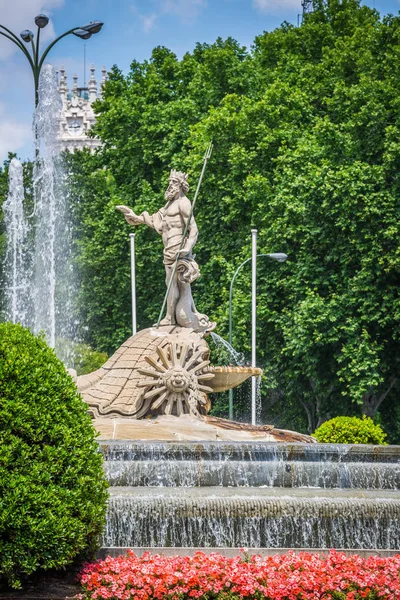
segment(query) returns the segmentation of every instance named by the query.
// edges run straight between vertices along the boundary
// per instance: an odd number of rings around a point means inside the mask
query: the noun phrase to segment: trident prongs
[[[208,160],[212,157],[211,156],[213,149],[213,145],[212,140],[211,140],[207,148],[204,156],[204,160]]]

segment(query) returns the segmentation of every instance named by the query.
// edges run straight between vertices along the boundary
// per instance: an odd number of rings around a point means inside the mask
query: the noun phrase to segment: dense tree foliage
[[[147,62],[133,62],[127,77],[113,67],[102,98],[95,106],[98,117],[95,132],[105,144],[97,155],[79,154],[70,157],[79,229],[79,260],[82,271],[81,305],[88,330],[87,341],[100,350],[112,351],[130,332],[128,227],[113,207],[120,202],[132,206],[136,212],[157,210],[161,205],[170,167],[188,171],[193,191],[200,171],[203,153],[211,138],[216,145],[195,212],[200,234],[195,250],[203,277],[192,287],[199,309],[218,322],[218,333],[227,337],[229,284],[236,267],[250,255],[250,227],[259,228],[259,253],[286,252],[290,260],[280,265],[264,258],[258,263],[258,355],[265,372],[263,384],[263,417],[280,425],[314,430],[322,421],[339,414],[365,414],[389,421],[389,409],[398,395],[400,298],[399,293],[400,120],[400,17],[384,17],[355,0],[321,0],[298,28],[285,23],[278,29],[258,36],[250,52],[231,39],[198,45],[180,60],[166,48],[156,48]],[[155,321],[165,292],[160,240],[154,232],[138,226],[136,234],[139,326],[144,328]],[[234,284],[234,347],[250,352],[250,267],[245,267]],[[400,433],[392,426],[392,440]]]

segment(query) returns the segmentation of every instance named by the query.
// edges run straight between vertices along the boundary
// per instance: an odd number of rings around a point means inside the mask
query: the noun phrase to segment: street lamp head
[[[94,22],[91,22],[87,25],[81,27],[81,29],[86,30],[86,31],[92,33],[90,34],[94,34],[99,33],[105,23],[97,21],[92,21]]]
[[[273,254],[269,254],[269,257],[279,262],[285,262],[288,257],[286,254],[282,253],[271,253]]]
[[[28,30],[23,30],[20,34],[20,36],[24,42],[28,43],[32,41],[34,37],[34,35],[32,31]]]
[[[36,25],[41,29],[45,27],[46,27],[49,22],[49,17],[45,16],[47,15],[40,14],[36,16],[34,20]]]
[[[92,33],[88,32],[88,31],[81,28],[77,28],[79,29],[75,29],[72,33],[76,36],[80,38],[85,40],[90,38],[92,35]]]

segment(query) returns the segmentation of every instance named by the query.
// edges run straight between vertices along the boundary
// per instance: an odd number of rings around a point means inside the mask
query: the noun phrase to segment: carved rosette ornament
[[[159,414],[176,415],[189,414],[197,416],[206,413],[207,401],[206,393],[214,391],[204,383],[214,378],[214,374],[209,372],[208,368],[210,363],[203,347],[199,349],[184,343],[173,341],[162,347],[158,346],[154,355],[145,358],[150,368],[138,368],[139,373],[145,376],[146,380],[142,380],[137,384],[143,388],[143,401],[148,407],[146,413],[154,415]]]

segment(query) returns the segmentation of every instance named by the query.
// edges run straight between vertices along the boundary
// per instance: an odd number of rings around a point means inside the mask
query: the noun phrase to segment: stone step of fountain
[[[303,443],[261,442],[158,442],[128,441],[101,441],[99,445],[105,461],[111,460],[126,461],[134,460],[163,461],[203,460],[226,461],[292,461],[325,462],[400,463],[400,446],[347,445],[343,444],[307,444]]]
[[[190,487],[211,487],[215,486],[236,487],[276,487],[293,488],[297,487],[334,488],[389,489],[395,490],[400,489],[400,464],[372,462],[368,463],[293,461],[276,460],[272,461],[245,461],[227,460],[223,461],[201,460],[181,460],[177,461],[149,460],[107,460],[104,465],[107,478],[111,486]]]
[[[288,548],[368,548],[395,549],[400,547],[400,493],[393,491],[380,491],[292,488],[220,488],[216,487],[183,488],[111,487],[107,521],[103,539],[103,547],[159,547],[163,546],[212,547]]]

